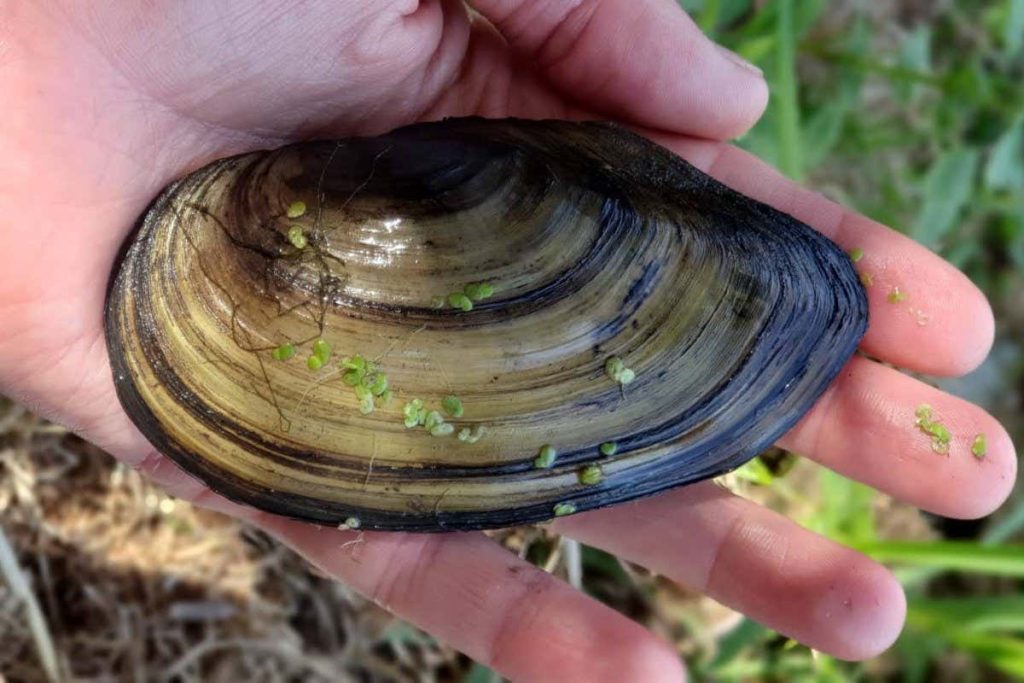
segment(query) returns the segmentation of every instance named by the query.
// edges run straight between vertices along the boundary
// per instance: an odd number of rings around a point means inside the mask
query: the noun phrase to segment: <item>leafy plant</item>
[[[763,120],[738,142],[792,178],[805,181],[874,218],[905,231],[967,271],[998,304],[1002,296],[1018,300],[1024,266],[1024,62],[1024,0],[944,4],[943,11],[904,7],[900,18],[878,19],[879,11],[867,3],[847,5],[848,16],[822,1],[680,0],[705,32],[765,70],[773,98]],[[1024,529],[1024,502],[1009,512],[973,541],[891,540],[880,535],[876,492],[827,471],[819,474],[817,491],[795,491],[757,460],[737,473],[747,485],[768,485],[797,509],[808,510],[802,521],[812,529],[857,548],[894,567],[908,594],[908,628],[895,649],[903,681],[926,681],[952,647],[977,662],[976,680],[987,680],[985,671],[998,670],[1009,676],[1024,676],[1024,545],[1008,543]],[[717,642],[713,658],[694,662],[698,679],[721,681],[760,680],[854,680],[871,677],[870,668],[818,657],[746,619]]]

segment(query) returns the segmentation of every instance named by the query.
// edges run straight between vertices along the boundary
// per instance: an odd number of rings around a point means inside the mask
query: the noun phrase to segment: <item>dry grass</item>
[[[340,584],[324,578],[299,557],[257,529],[173,499],[91,445],[0,397],[0,529],[12,545],[17,562],[5,561],[0,537],[0,669],[10,681],[96,680],[167,681],[406,681],[465,680],[474,666],[466,658],[394,618]],[[740,624],[740,615],[639,568],[584,547],[584,587],[590,593],[674,643],[688,660],[713,658],[721,636]],[[570,580],[577,580],[573,546],[538,526],[493,533],[510,551]],[[732,475],[723,482],[751,498],[801,514],[783,488],[757,488]],[[886,518],[902,537],[927,534],[918,514],[882,500]],[[817,469],[802,462],[786,477],[785,487],[813,487]],[[33,600],[39,616],[31,618]]]
[[[472,663],[333,581],[323,578],[299,557],[256,528],[173,499],[91,445],[0,397],[0,671],[11,681],[95,680],[172,681],[423,681],[464,679]],[[632,586],[597,580],[596,589],[606,599],[670,637],[669,614],[658,614],[640,594],[649,593],[657,579],[627,566]],[[511,551],[533,560],[549,571],[563,571],[571,546],[535,527],[494,533]],[[3,537],[9,539],[14,553],[4,562]]]
[[[323,578],[299,557],[256,528],[173,499],[91,445],[0,397],[0,532],[9,539],[15,561],[4,562],[3,541],[0,536],[0,671],[11,681],[121,680],[144,681],[408,681],[463,680],[470,674],[472,663],[333,581]],[[717,637],[740,622],[737,614],[633,566],[585,549],[586,590],[679,646],[681,654],[711,656]],[[540,526],[495,532],[493,536],[513,552],[573,581],[575,548]],[[31,619],[33,601],[40,617]]]
[[[338,583],[319,577],[299,558],[261,532],[224,517],[173,500],[90,445],[4,400],[0,402],[0,514],[4,533],[15,550],[28,593],[36,599],[46,623],[32,629],[26,601],[8,578],[0,584],[0,669],[10,681],[46,681],[48,676],[40,655],[40,643],[53,642],[53,677],[59,680],[308,681],[413,681],[457,678],[468,664],[454,652],[416,634]]]

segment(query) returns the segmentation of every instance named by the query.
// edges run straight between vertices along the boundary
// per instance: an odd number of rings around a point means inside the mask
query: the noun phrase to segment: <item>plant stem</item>
[[[798,97],[798,88],[796,74],[796,43],[793,0],[779,0],[776,29],[777,49],[774,62],[775,72],[775,92],[778,129],[780,171],[797,181],[803,179],[803,170]]]

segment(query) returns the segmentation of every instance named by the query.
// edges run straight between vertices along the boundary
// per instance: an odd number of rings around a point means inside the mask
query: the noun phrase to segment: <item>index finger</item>
[[[791,215],[829,237],[856,259],[855,265],[864,283],[869,303],[869,328],[860,346],[866,353],[905,369],[935,375],[948,376],[964,374],[976,368],[988,354],[994,338],[993,312],[983,294],[964,274],[917,242],[883,225],[877,223],[787,179],[763,161],[731,145],[678,136],[648,134],[653,138],[728,186]]]
[[[682,661],[670,646],[636,623],[523,560],[480,532],[432,534],[352,531],[291,520],[228,501],[198,482],[167,458],[150,449],[134,466],[178,498],[243,519],[268,531],[330,577],[340,581],[395,614],[415,624],[469,656],[515,681],[623,681],[678,682],[686,679]]]

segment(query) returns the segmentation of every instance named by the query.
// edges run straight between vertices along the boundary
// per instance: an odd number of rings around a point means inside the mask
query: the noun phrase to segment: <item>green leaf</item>
[[[803,134],[805,151],[804,155],[807,168],[813,169],[823,162],[839,141],[843,125],[851,106],[852,99],[845,96],[840,95],[816,111],[807,119]]]
[[[1024,272],[1024,210],[1016,218],[1016,225],[1019,226],[1019,232],[1016,238],[1010,243],[1009,248],[1011,260],[1020,271]]]
[[[954,226],[962,209],[971,195],[978,162],[978,154],[976,150],[965,148],[959,148],[947,152],[940,157],[926,177],[924,188],[924,203],[912,229],[912,234],[915,239],[932,248],[936,248]]]
[[[735,23],[744,15],[750,13],[753,9],[753,0],[723,0],[719,13],[718,20],[719,25],[726,25]]]
[[[462,679],[462,683],[496,683],[502,680],[498,674],[489,668],[479,663],[474,663],[472,667]]]
[[[956,646],[968,652],[977,658],[1015,677],[1024,677],[1024,640],[1012,637],[986,634],[956,633],[949,636],[949,640]]]
[[[989,526],[982,535],[982,544],[987,545],[1002,544],[1024,529],[1024,500],[1020,500],[1008,513],[1002,515],[1000,519]],[[1024,270],[1024,263],[1020,266]]]
[[[746,40],[737,47],[736,52],[749,62],[758,63],[774,50],[776,43],[776,36],[772,35],[766,35]]]
[[[776,27],[777,47],[774,57],[774,97],[778,140],[779,168],[786,175],[795,180],[801,180],[803,176],[802,148],[796,67],[796,37],[794,0],[780,0],[776,3],[778,13]]]
[[[850,545],[879,561],[914,565],[924,567],[933,567],[948,570],[1024,578],[1024,545],[983,546],[976,543],[952,541],[932,542],[875,541],[864,542],[853,541]]]
[[[704,33],[713,38],[719,20],[720,0],[704,0],[703,6],[699,15],[695,18],[698,25]]]
[[[748,618],[744,618],[737,626],[718,639],[717,651],[713,660],[709,663],[708,668],[713,669],[719,668],[736,659],[743,650],[770,636],[773,632]]]
[[[387,627],[381,635],[381,639],[391,642],[402,644],[407,644],[428,645],[434,642],[430,635],[407,623],[396,619],[391,625]]]
[[[581,549],[582,565],[587,574],[591,576],[595,574],[610,577],[624,585],[630,581],[618,559],[613,555],[590,546],[583,545]]]
[[[918,630],[910,628],[904,631],[895,645],[900,654],[901,675],[899,679],[903,683],[928,683],[932,661],[939,657],[949,649],[949,644],[933,633],[925,629]]]
[[[932,39],[932,31],[930,26],[923,24],[916,27],[903,42],[900,48],[900,64],[907,68],[922,73],[930,73],[932,69],[930,52]]]
[[[983,245],[974,239],[966,239],[968,240],[958,241],[944,250],[945,259],[958,268],[962,270],[975,259],[980,258],[983,250]]]
[[[910,610],[908,614],[908,625],[912,628],[934,634],[979,659],[1014,676],[1024,676],[1024,640],[1013,636],[983,632],[976,632],[965,629],[956,621]]]
[[[908,608],[912,620],[931,623],[938,619],[957,623],[957,628],[973,632],[1010,631],[1024,633],[1024,596],[1016,595],[1007,595],[996,597],[975,597],[932,599],[913,599]]]
[[[735,471],[736,476],[741,479],[762,486],[767,486],[771,485],[775,478],[772,472],[760,458],[753,458]]]
[[[994,190],[1017,190],[1024,189],[1024,117],[1021,117],[1001,136],[994,146],[985,171],[985,186]]]
[[[1024,632],[1024,596],[1001,596],[946,599],[914,599],[908,604],[907,623],[915,631],[943,639],[958,648],[991,665],[1015,676],[1024,675],[1024,641],[1017,634]],[[1024,551],[1018,546],[1017,552]]]
[[[1003,38],[1005,54],[1008,56],[1015,56],[1024,46],[1024,0],[1007,0],[1009,7],[1009,16],[1004,28],[1004,34]]]
[[[811,527],[830,538],[841,539],[845,542],[856,542],[867,543],[875,538],[874,516],[872,506],[875,494],[869,487],[827,470],[822,470],[818,480],[821,491],[821,506],[809,523]]]
[[[974,113],[983,113],[985,107],[990,105],[994,94],[994,74],[986,68],[982,60],[973,56],[968,62],[950,70],[946,77],[946,82],[948,87],[947,96],[941,103],[950,116],[961,117],[967,117]],[[972,113],[969,107],[978,108]]]
[[[805,34],[816,24],[830,4],[827,0],[803,0],[794,4],[795,12],[795,25],[797,36],[801,37]]]
[[[932,73],[931,53],[932,35],[931,27],[927,25],[920,25],[909,34],[900,46],[899,61],[898,68],[904,70],[908,73],[927,75]],[[917,92],[921,87],[919,83],[909,79],[892,79],[892,83],[898,94],[905,100]]]

